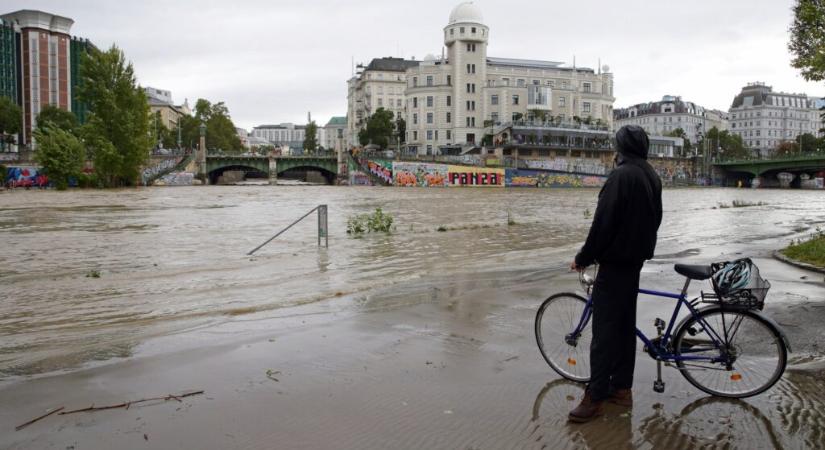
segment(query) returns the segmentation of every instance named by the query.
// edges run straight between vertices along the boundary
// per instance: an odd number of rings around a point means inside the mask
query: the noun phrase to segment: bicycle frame
[[[686,295],[691,280],[687,279],[682,292],[678,294],[639,288],[637,293],[652,296],[678,300],[664,333],[654,339],[650,339],[640,330],[636,327],[636,335],[643,342],[651,357],[657,360],[670,362],[683,361],[697,361],[702,360],[714,363],[727,362],[727,358],[721,356],[727,354],[726,350],[727,336],[723,338],[700,316],[694,302],[688,301]],[[720,357],[709,357],[682,355],[676,355],[668,350],[668,345],[672,338],[676,320],[683,305],[707,333],[713,343],[714,349],[720,350]],[[574,346],[581,332],[592,317],[592,295],[588,293],[586,306],[575,330],[566,336],[567,343]],[[705,347],[697,350],[693,349],[683,349],[683,353],[707,350],[709,349]]]

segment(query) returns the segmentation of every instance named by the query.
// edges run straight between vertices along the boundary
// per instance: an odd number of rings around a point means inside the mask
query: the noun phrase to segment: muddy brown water
[[[570,286],[570,277],[562,270],[585,237],[598,192],[590,189],[544,190],[411,189],[240,186],[61,192],[20,191],[0,193],[0,383],[11,383],[60,371],[65,372],[158,351],[148,344],[155,338],[205,330],[253,318],[275,317],[294,308],[314,307],[325,315],[411,308],[427,302],[451,301],[481,273],[493,292],[513,292],[530,283]],[[825,194],[811,191],[724,189],[677,189],[664,191],[664,216],[656,258],[646,265],[643,284],[677,291],[682,281],[667,268],[677,261],[698,263],[745,255],[755,257],[767,278],[774,282],[766,312],[781,323],[792,338],[794,368],[768,393],[746,402],[726,401],[693,395],[642,398],[651,413],[615,414],[608,425],[567,428],[557,411],[568,409],[580,394],[580,386],[552,379],[530,392],[513,393],[534,400],[525,438],[547,443],[558,437],[571,447],[732,448],[804,448],[825,440],[825,399],[821,365],[825,336],[816,326],[825,316],[822,306],[825,295],[821,276],[789,268],[769,258],[772,251],[825,225]],[[245,253],[318,204],[330,205],[330,249],[317,249],[315,219],[310,218],[250,257]],[[354,239],[346,234],[347,218],[380,207],[394,215],[395,233]],[[640,311],[640,324],[668,315],[669,305],[654,304]],[[509,330],[515,320],[529,321],[532,310],[524,310],[519,317],[490,318],[500,329]],[[756,205],[743,208],[718,208],[737,199]],[[685,383],[676,387],[677,392],[693,390]]]

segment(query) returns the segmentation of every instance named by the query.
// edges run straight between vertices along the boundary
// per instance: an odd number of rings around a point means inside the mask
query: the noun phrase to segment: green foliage
[[[435,230],[438,232],[444,232],[448,231],[447,227],[442,225]]]
[[[399,116],[395,123],[395,133],[398,138],[400,144],[404,144],[406,139],[406,122],[403,118]]]
[[[820,81],[825,80],[825,3],[820,0],[798,0],[793,9],[794,19],[790,29],[791,36],[788,48],[794,56],[791,63],[794,68],[800,69],[804,78],[810,81]]]
[[[123,52],[114,45],[105,52],[92,48],[81,56],[81,74],[82,82],[79,88],[79,99],[89,105],[88,119],[81,132],[95,160],[95,170],[108,186],[138,183],[141,167],[148,157],[151,146],[149,131],[150,116],[148,103],[144,91],[137,84],[132,64],[127,62]],[[105,164],[98,165],[99,160]]]
[[[5,148],[5,145],[14,142],[14,136],[20,132],[22,127],[22,112],[19,106],[11,99],[4,96],[0,96],[0,148]]]
[[[370,143],[377,145],[382,148],[387,148],[390,142],[394,132],[393,117],[393,113],[383,108],[378,108],[374,114],[369,117],[366,127],[358,133],[360,145],[366,145]]]
[[[749,157],[750,153],[745,146],[741,136],[733,134],[726,130],[721,131],[716,127],[712,127],[705,135],[706,144],[710,149],[711,155],[719,159],[743,159]]]
[[[177,131],[170,130],[164,123],[160,111],[156,111],[152,116],[150,127],[153,134],[152,145],[157,148],[159,145],[163,148],[177,148]]]
[[[181,138],[182,146],[190,148],[197,148],[199,141],[199,127],[201,122],[198,118],[191,116],[182,116],[178,125],[181,131]],[[177,127],[171,131],[177,140],[178,128]]]
[[[787,141],[783,141],[775,147],[774,154],[777,156],[787,156],[799,153],[799,144],[795,142]]]
[[[805,133],[798,136],[796,140],[799,147],[799,151],[802,153],[808,153],[816,151],[819,144],[817,138],[813,135],[809,133]]]
[[[87,271],[86,277],[89,278],[100,278],[100,271],[96,269],[93,269],[88,272]]]
[[[347,228],[347,233],[352,235],[359,236],[366,232],[377,232],[390,233],[393,229],[394,218],[388,213],[384,213],[380,207],[371,214],[364,214],[352,216],[348,219]]]
[[[310,154],[315,152],[318,146],[317,139],[317,126],[315,121],[311,121],[306,127],[305,132],[305,138],[303,142],[303,147],[304,151],[310,153]]]
[[[811,234],[807,240],[797,240],[781,252],[790,258],[820,267],[825,268],[825,233],[818,227],[815,233]]]
[[[240,152],[244,149],[230,116],[229,111],[224,102],[220,102],[213,104],[205,99],[198,99],[195,108],[195,118],[198,122],[194,129],[195,136],[192,140],[196,146],[199,141],[199,129],[200,123],[206,123],[206,147],[211,150],[220,150],[226,152]],[[191,127],[191,123],[187,123],[187,126]]]
[[[41,110],[37,117],[37,127],[41,129],[51,126],[73,133],[74,133],[79,125],[77,118],[73,113],[52,105],[46,105]]]
[[[33,130],[34,136],[38,144],[38,148],[34,159],[41,165],[48,176],[59,190],[67,189],[69,177],[78,177],[82,172],[85,156],[85,150],[82,144],[74,135],[67,131],[54,127],[46,127]]]

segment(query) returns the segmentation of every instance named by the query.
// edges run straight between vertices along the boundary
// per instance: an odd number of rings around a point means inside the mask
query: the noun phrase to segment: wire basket
[[[737,264],[747,264],[750,275],[748,281],[744,286],[733,289],[726,289],[717,285],[716,277],[711,278],[714,291],[714,295],[707,295],[703,294],[703,300],[708,301],[716,302],[723,306],[739,308],[762,310],[764,307],[764,302],[771,285],[769,281],[761,277],[758,267],[748,258],[733,261],[716,263],[711,265],[714,274],[721,270]]]

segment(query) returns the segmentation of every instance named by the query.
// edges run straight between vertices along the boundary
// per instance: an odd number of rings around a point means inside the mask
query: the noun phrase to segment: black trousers
[[[588,388],[592,399],[596,401],[606,399],[614,389],[632,388],[635,363],[636,341],[636,308],[640,274],[643,263],[637,264],[604,264],[600,266],[595,282],[592,295],[593,305],[592,327],[593,335],[590,351],[591,379]]]

